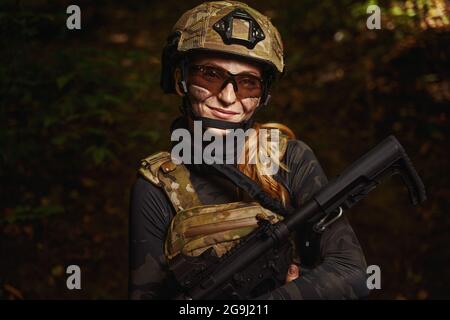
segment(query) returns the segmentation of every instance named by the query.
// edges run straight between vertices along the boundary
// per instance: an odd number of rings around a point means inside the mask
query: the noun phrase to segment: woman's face
[[[187,81],[189,96],[194,114],[197,116],[232,122],[240,122],[248,120],[253,114],[259,104],[261,88],[256,88],[255,85],[263,85],[255,82],[263,76],[260,67],[243,60],[233,59],[210,55],[208,56],[198,56],[192,61],[192,65],[200,67],[202,71],[190,69]],[[214,70],[223,73],[227,71],[234,75],[239,75],[238,81],[239,93],[236,92],[232,81],[228,82],[223,88],[219,86],[220,89],[216,90],[205,88],[210,85],[206,81],[210,77],[215,77]],[[202,76],[201,81],[196,81],[191,72],[204,73],[195,76]],[[213,82],[216,78],[211,78]]]

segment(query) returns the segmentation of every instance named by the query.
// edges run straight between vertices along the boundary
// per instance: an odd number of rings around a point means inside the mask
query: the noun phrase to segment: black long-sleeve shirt
[[[169,299],[172,294],[172,287],[163,252],[165,237],[175,211],[163,190],[153,185],[142,177],[139,177],[133,187],[130,206],[130,270],[129,293],[131,299]],[[270,293],[258,298],[265,299],[354,299],[368,296],[366,281],[366,262],[358,240],[347,220],[343,217],[326,229],[320,240],[320,263],[306,272],[302,272],[301,276],[295,280],[276,289]],[[287,171],[280,169],[279,174],[291,196],[293,207],[300,207],[327,183],[327,178],[313,152],[303,141],[291,140],[288,144],[284,161],[287,166]],[[219,204],[239,201],[236,187],[226,180],[222,178],[191,171],[191,182],[198,195],[201,202],[205,204]]]

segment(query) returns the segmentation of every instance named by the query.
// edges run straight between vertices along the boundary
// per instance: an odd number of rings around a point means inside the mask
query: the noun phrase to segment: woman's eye
[[[244,78],[239,81],[239,84],[247,88],[258,88],[259,86],[259,81],[255,79],[249,78]]]
[[[220,76],[216,70],[210,69],[205,69],[203,72],[204,76],[211,79],[219,79],[220,77]]]

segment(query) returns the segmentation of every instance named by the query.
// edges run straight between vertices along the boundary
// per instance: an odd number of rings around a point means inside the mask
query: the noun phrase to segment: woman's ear
[[[175,87],[176,93],[180,96],[184,96],[185,94],[184,89],[182,86],[184,85],[180,82],[182,81],[181,70],[179,67],[177,67],[174,73]]]

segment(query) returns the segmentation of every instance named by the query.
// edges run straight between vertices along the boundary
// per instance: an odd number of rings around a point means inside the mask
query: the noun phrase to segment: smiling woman
[[[199,165],[175,161],[167,151],[154,154],[142,160],[140,175],[132,191],[130,218],[130,297],[134,299],[160,299],[177,297],[185,288],[185,284],[177,282],[174,276],[175,257],[220,257],[230,250],[256,228],[260,219],[274,224],[295,208],[300,207],[327,183],[327,179],[312,150],[303,141],[297,140],[291,130],[280,124],[259,124],[254,121],[256,110],[267,103],[271,84],[284,70],[283,47],[279,33],[267,17],[244,4],[232,1],[204,3],[185,13],[176,24],[163,52],[161,86],[166,93],[177,93],[182,99],[182,115],[172,124],[172,132],[178,129],[194,133],[201,130],[202,136],[230,137],[236,129],[246,136],[243,150],[230,149],[238,159],[244,151],[244,161],[240,163],[220,163],[213,165]],[[291,250],[275,262],[274,277],[282,279],[283,286],[275,281],[261,283],[261,287],[251,298],[272,299],[357,298],[367,295],[365,259],[355,235],[345,218],[341,218],[320,236],[312,232],[310,226],[306,226],[291,237]],[[212,144],[211,139],[204,139],[185,152],[195,157],[202,154]],[[267,129],[277,130],[278,138],[271,138],[269,144],[263,139],[249,139],[249,131],[258,138]],[[280,170],[270,173],[259,149],[267,150],[271,161],[279,164]],[[266,203],[261,204],[252,199],[249,191],[252,186],[261,189],[266,196]],[[243,175],[247,177],[246,183],[241,183],[232,177]]]
[[[186,81],[189,93],[188,97],[193,113],[199,117],[205,118],[209,118],[237,123],[247,121],[251,118],[259,104],[264,84],[262,77],[262,73],[261,66],[254,62],[253,63],[242,58],[212,52],[208,54],[202,53],[194,53],[190,55],[188,70],[188,75]],[[175,77],[176,83],[182,82],[180,67],[175,72]],[[177,93],[182,97],[186,94],[181,86],[176,86]]]
[[[199,117],[221,120],[237,123],[248,121],[253,115],[259,104],[262,92],[263,80],[261,76],[262,73],[258,65],[247,62],[243,59],[226,57],[212,53],[208,55],[194,55],[191,59],[193,60],[188,69],[188,76],[186,81],[188,88],[190,104],[193,113]],[[181,81],[180,77],[182,73],[178,70],[174,73],[177,83]],[[186,95],[177,86],[177,93],[181,96]],[[216,129],[217,134],[220,129]],[[222,134],[226,133],[222,129]]]

